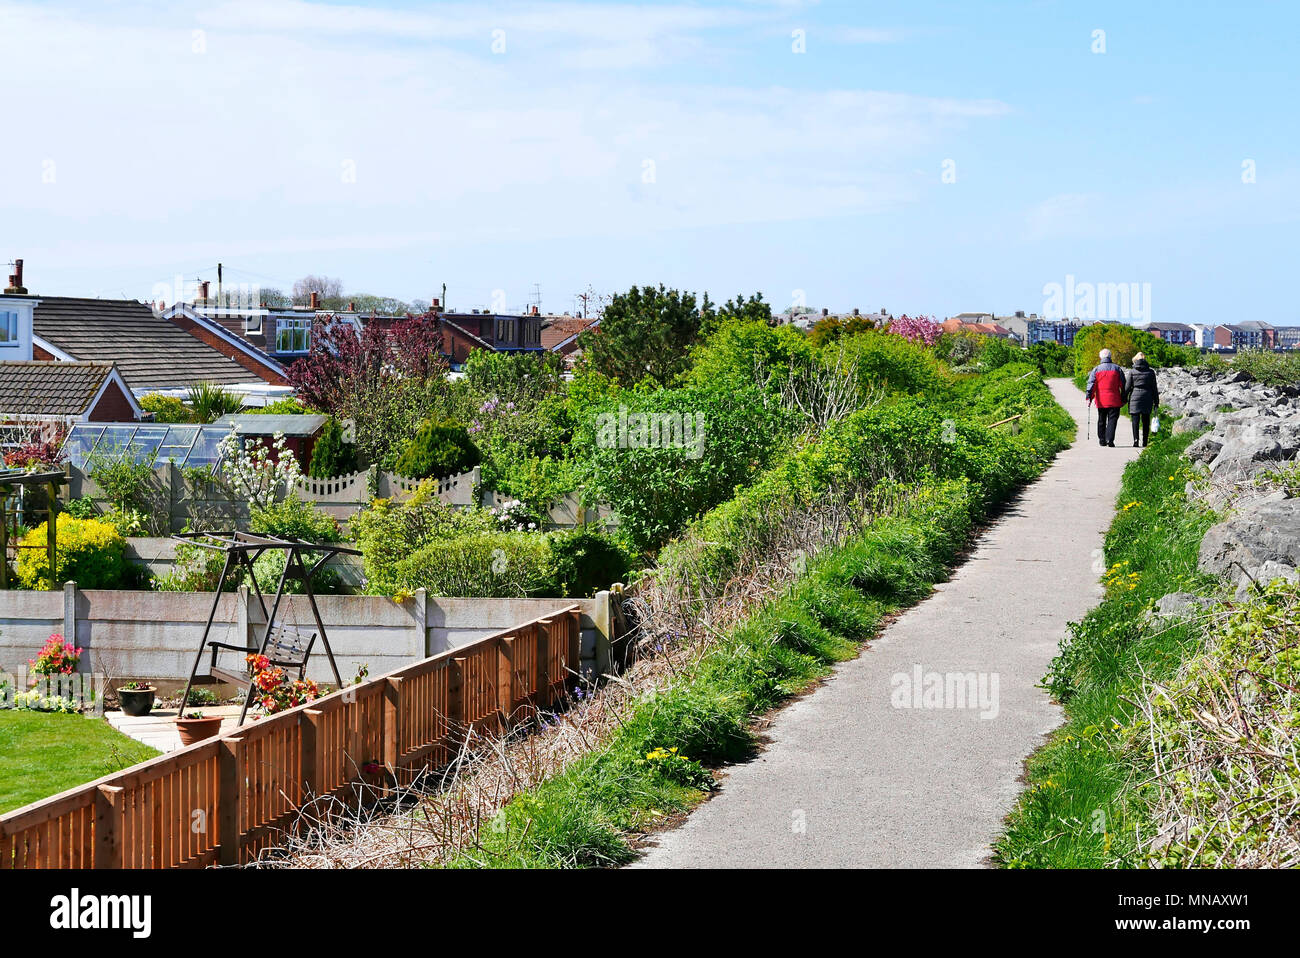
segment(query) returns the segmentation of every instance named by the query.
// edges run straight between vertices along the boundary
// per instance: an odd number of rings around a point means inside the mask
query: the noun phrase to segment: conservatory
[[[68,462],[82,470],[92,454],[116,458],[129,455],[137,462],[172,463],[179,467],[212,467],[219,464],[221,440],[230,434],[229,426],[182,424],[128,423],[113,424],[77,423],[72,426],[62,449]]]

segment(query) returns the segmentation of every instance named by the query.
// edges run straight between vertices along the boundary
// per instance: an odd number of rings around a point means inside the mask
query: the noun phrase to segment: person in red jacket
[[[1123,368],[1112,362],[1110,349],[1102,349],[1099,355],[1100,363],[1089,373],[1085,396],[1090,403],[1094,401],[1098,411],[1098,438],[1101,446],[1114,447],[1114,438],[1121,408],[1128,390],[1128,384]]]

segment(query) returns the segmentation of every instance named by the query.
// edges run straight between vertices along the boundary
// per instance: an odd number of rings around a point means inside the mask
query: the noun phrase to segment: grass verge
[[[969,480],[954,480],[920,489],[892,513],[878,518],[850,542],[811,561],[805,576],[717,642],[667,691],[644,696],[609,742],[538,787],[518,795],[480,831],[478,846],[448,864],[452,867],[609,867],[632,861],[636,855],[626,835],[646,830],[665,817],[691,809],[714,786],[710,769],[748,756],[756,745],[750,720],[826,676],[834,663],[851,658],[889,612],[920,599],[945,573],[982,512],[982,496]]]
[[[1138,826],[1149,820],[1152,789],[1137,750],[1131,747],[1130,726],[1142,719],[1139,703],[1144,679],[1159,681],[1171,678],[1200,645],[1202,631],[1194,625],[1155,621],[1149,613],[1157,599],[1171,592],[1211,592],[1214,580],[1197,571],[1198,544],[1216,516],[1188,503],[1183,490],[1189,474],[1180,454],[1195,437],[1160,435],[1125,471],[1119,497],[1119,509],[1105,539],[1105,569],[1098,569],[1106,588],[1105,600],[1072,628],[1044,683],[1066,709],[1067,723],[1026,763],[1027,784],[996,847],[995,858],[1002,866],[1071,868],[1124,867],[1139,865]]]

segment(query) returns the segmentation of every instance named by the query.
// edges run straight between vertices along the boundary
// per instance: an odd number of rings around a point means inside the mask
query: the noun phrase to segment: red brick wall
[[[89,412],[88,420],[98,422],[127,422],[134,421],[136,416],[130,402],[116,382],[110,382],[99,401]]]
[[[446,323],[442,323],[443,349],[449,356],[451,362],[455,364],[461,364],[465,362],[471,350],[483,347],[467,336],[457,327]]]
[[[55,357],[49,352],[38,345],[33,344],[33,360],[50,361],[55,360]]]
[[[288,385],[287,380],[266,366],[247,355],[244,351],[186,317],[178,316],[171,318],[171,322],[233,360],[266,382],[275,385]]]

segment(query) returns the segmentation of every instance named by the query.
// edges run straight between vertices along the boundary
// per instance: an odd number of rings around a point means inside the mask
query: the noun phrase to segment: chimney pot
[[[356,312],[355,302],[353,301],[349,301],[348,308],[348,312]]]
[[[858,317],[860,314],[859,308],[854,307],[852,312],[854,317]]]
[[[309,303],[309,307],[314,310],[319,308],[320,297],[318,292],[312,291],[310,294]]]
[[[23,285],[23,259],[16,259],[14,263],[14,272],[10,277],[9,286],[5,291],[6,294],[11,294],[22,295],[27,293],[27,289]]]
[[[822,317],[829,317],[829,308],[822,308],[821,313]]]
[[[199,289],[200,293],[200,302],[205,305],[209,302],[210,281],[201,281]]]

